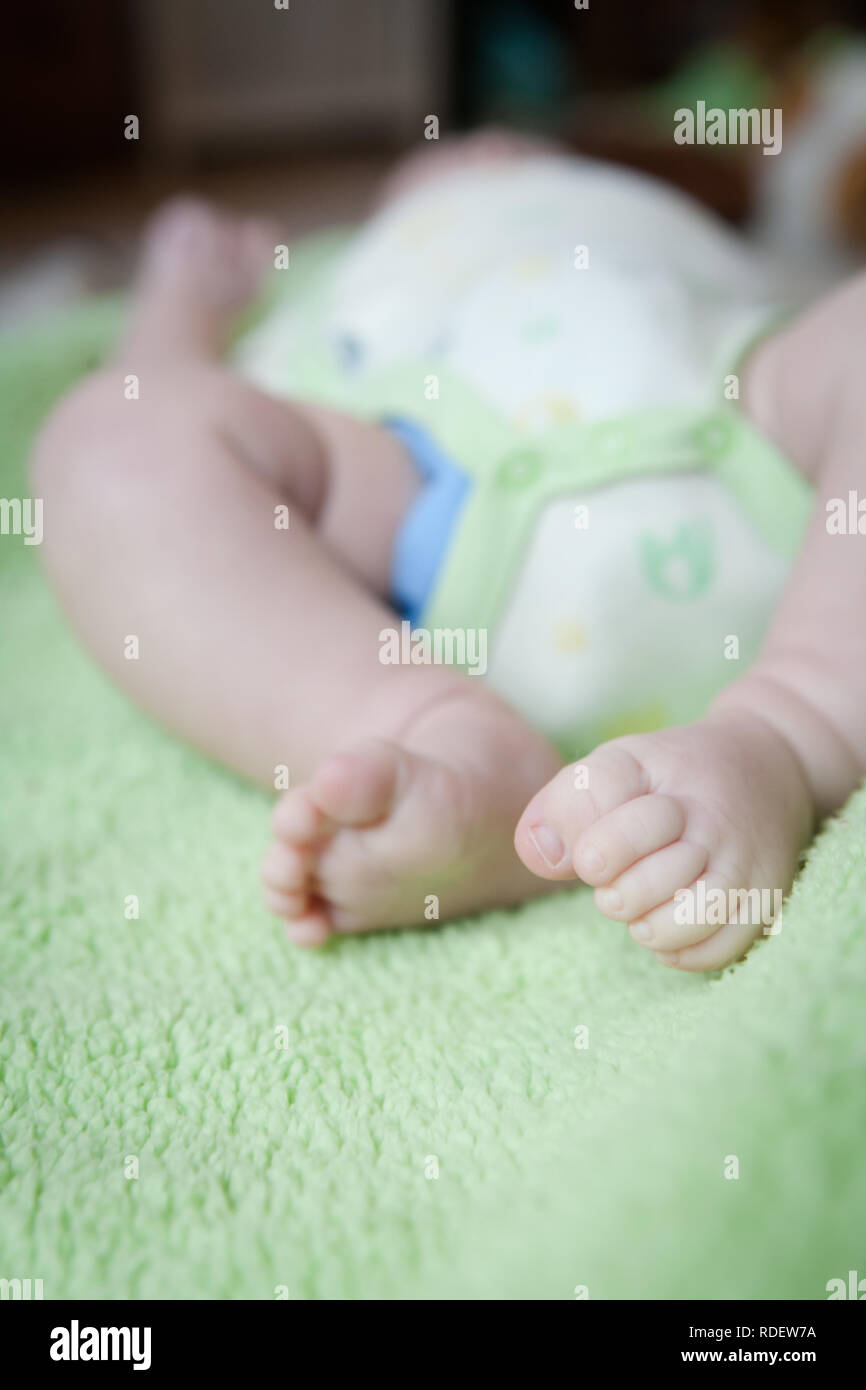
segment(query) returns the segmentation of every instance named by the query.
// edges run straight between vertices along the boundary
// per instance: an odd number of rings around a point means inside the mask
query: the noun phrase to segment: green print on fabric
[[[548,314],[524,322],[520,329],[520,337],[525,342],[541,342],[551,339],[561,332],[562,322],[556,314]]]
[[[671,540],[667,541],[648,533],[640,534],[638,541],[642,569],[653,591],[663,597],[676,600],[693,599],[704,593],[710,585],[715,571],[714,534],[712,525],[708,520],[680,524]]]

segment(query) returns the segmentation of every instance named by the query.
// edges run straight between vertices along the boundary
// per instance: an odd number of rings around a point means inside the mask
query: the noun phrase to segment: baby
[[[262,871],[266,902],[296,946],[320,946],[333,934],[420,923],[519,902],[578,879],[593,886],[598,908],[665,964],[697,972],[732,963],[770,926],[745,904],[787,891],[818,820],[841,805],[866,771],[866,506],[857,499],[866,479],[866,275],[780,326],[763,271],[734,237],[681,196],[638,176],[497,135],[425,149],[397,171],[373,220],[323,263],[292,253],[286,274],[294,291],[239,347],[233,371],[221,363],[235,318],[253,297],[280,239],[273,231],[184,200],[159,213],[147,236],[127,330],[110,363],[77,386],[47,421],[33,454],[33,491],[45,500],[44,563],[73,626],[109,674],[156,719],[228,766],[272,789],[284,782]]]

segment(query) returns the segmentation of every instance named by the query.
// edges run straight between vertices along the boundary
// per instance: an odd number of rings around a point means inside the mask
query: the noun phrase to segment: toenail
[[[529,835],[542,858],[550,867],[555,868],[560,864],[565,855],[565,846],[557,832],[545,824],[540,824],[530,828]]]
[[[677,967],[679,961],[679,952],[663,952],[657,951],[653,953],[656,960],[662,965],[671,968]]]
[[[599,893],[597,899],[597,904],[602,911],[609,912],[616,912],[622,910],[623,906],[623,899],[620,893],[615,890],[606,890]]]
[[[651,937],[652,933],[650,925],[645,921],[634,921],[629,928],[630,932],[634,939],[643,942],[649,941]]]
[[[306,922],[299,921],[297,922],[288,922],[284,928],[284,933],[291,945],[306,948],[321,948],[327,943],[331,934],[317,924],[313,926]]]
[[[579,851],[579,858],[582,865],[586,871],[592,874],[597,874],[603,871],[605,867],[605,862],[604,858],[596,848],[588,847]]]

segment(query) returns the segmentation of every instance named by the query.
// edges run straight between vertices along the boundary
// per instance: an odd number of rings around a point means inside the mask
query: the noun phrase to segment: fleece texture
[[[0,1034],[0,1278],[42,1278],[45,1298],[394,1299],[607,1298],[824,1298],[827,1280],[866,1270],[866,1114],[864,1000],[866,985],[866,792],[860,791],[815,843],[776,937],[715,979],[667,972],[594,909],[590,891],[439,928],[350,939],[317,955],[292,950],[259,904],[256,864],[267,839],[268,800],[159,731],[108,684],[71,637],[39,572],[36,549],[6,534],[0,537],[2,1030]],[[0,348],[1,497],[27,496],[24,456],[38,422],[56,396],[102,352],[116,309],[95,306]]]

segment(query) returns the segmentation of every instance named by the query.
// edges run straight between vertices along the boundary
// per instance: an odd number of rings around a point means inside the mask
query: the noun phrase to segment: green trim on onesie
[[[779,452],[734,409],[711,413],[666,407],[634,412],[594,424],[559,426],[523,445],[512,440],[492,469],[479,476],[461,514],[435,590],[422,618],[426,627],[494,627],[509,594],[514,575],[542,507],[563,495],[590,504],[592,491],[628,479],[681,472],[715,472],[771,546],[791,560],[796,554],[812,508],[812,489]],[[465,455],[457,454],[458,461],[465,466]]]
[[[485,628],[492,633],[505,604],[538,515],[548,502],[565,496],[590,502],[592,492],[626,479],[712,470],[727,486],[743,510],[770,545],[790,561],[796,555],[812,509],[813,489],[787,459],[751,425],[734,402],[713,409],[667,406],[639,409],[591,423],[573,421],[557,424],[542,433],[525,436],[439,359],[407,361],[377,373],[369,368],[355,373],[342,370],[328,327],[328,271],[341,247],[342,238],[335,237],[326,255],[308,255],[313,273],[293,296],[302,330],[296,335],[297,349],[286,354],[286,391],[374,421],[388,415],[403,415],[427,429],[438,443],[470,477],[474,485],[459,515],[441,571],[420,622],[428,628]],[[764,334],[759,333],[738,356],[738,364]],[[291,272],[301,268],[300,247]]]
[[[521,440],[518,430],[439,364],[410,363],[373,379],[364,373],[354,381],[334,382],[334,364],[325,354],[307,353],[298,387],[315,397],[369,419],[399,413],[424,426],[474,482],[457,522],[439,577],[420,621],[428,628],[495,628],[538,515],[547,502],[564,496],[589,502],[593,491],[626,479],[711,470],[719,477],[768,543],[790,561],[796,555],[812,509],[813,493],[810,485],[770,441],[763,437],[733,403],[714,410],[669,406],[636,410],[593,423],[567,422]],[[425,382],[435,374],[438,398],[425,397]]]

